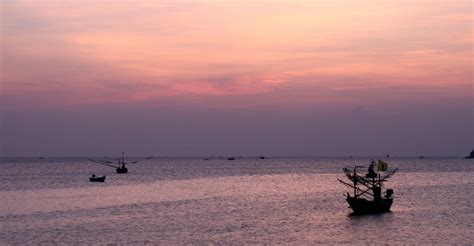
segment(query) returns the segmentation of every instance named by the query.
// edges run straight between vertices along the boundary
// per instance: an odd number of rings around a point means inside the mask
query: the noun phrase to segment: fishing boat
[[[128,171],[129,170],[125,167],[125,163],[123,161],[122,164],[118,167],[116,168],[116,172],[119,173],[127,173]]]
[[[355,215],[364,214],[369,214],[389,212],[393,202],[393,189],[387,189],[383,197],[382,195],[383,183],[388,181],[389,178],[397,172],[398,168],[390,170],[388,170],[388,163],[378,160],[377,165],[377,171],[374,170],[376,164],[373,160],[368,168],[366,173],[361,173],[360,170],[365,170],[365,166],[356,166],[353,168],[344,167],[343,170],[346,176],[351,182],[346,182],[342,180],[338,179],[340,182],[353,190],[353,194],[346,193],[346,200]]]
[[[133,161],[131,162],[126,162],[125,160],[124,153],[122,150],[122,157],[119,159],[114,161],[106,160],[100,160],[88,159],[91,161],[98,164],[108,166],[116,169],[116,172],[120,174],[128,173],[128,169],[126,166],[126,164],[134,164],[139,162],[140,160]],[[146,160],[155,158],[153,157],[148,157],[144,159]]]
[[[103,176],[97,176],[94,174],[93,173],[91,177],[89,177],[90,182],[104,182],[106,177],[105,175]]]

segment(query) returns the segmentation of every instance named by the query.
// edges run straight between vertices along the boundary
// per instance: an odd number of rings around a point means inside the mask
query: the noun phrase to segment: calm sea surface
[[[395,199],[391,213],[377,215],[351,216],[344,195],[348,190],[336,180],[345,178],[341,167],[370,163],[370,159],[318,158],[286,159],[282,158],[258,159],[245,158],[232,161],[221,159],[204,160],[198,158],[190,159],[161,158],[143,161],[129,166],[129,174],[116,174],[113,168],[95,164],[85,159],[0,159],[0,245],[40,244],[44,245],[69,244],[295,244],[474,244],[474,161],[455,158],[428,158],[424,159],[394,158],[384,159],[401,170],[385,185],[395,191]],[[105,183],[90,183],[87,178],[93,173],[107,176]]]

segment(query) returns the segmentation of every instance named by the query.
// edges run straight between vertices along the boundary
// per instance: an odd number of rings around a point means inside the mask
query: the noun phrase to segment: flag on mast
[[[377,167],[377,171],[381,171],[384,172],[388,170],[388,163],[384,162],[385,161],[378,160]]]

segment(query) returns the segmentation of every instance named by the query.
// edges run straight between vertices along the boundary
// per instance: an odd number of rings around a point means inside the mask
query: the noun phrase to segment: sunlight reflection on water
[[[384,243],[421,244],[470,244],[474,240],[471,223],[474,219],[473,206],[470,198],[474,196],[474,176],[469,165],[464,172],[458,166],[451,171],[428,171],[435,163],[418,164],[416,171],[398,173],[386,185],[395,189],[395,200],[391,213],[365,216],[349,216],[349,210],[343,196],[347,190],[337,182],[337,178],[344,178],[339,165],[332,161],[321,166],[315,166],[314,162],[297,160],[292,171],[292,162],[275,160],[258,167],[254,163],[234,162],[229,175],[225,175],[225,170],[198,171],[202,169],[212,169],[218,164],[210,163],[183,165],[183,172],[195,172],[194,176],[188,173],[175,174],[179,179],[164,178],[156,174],[164,169],[171,170],[170,166],[149,166],[149,175],[142,183],[135,180],[138,174],[122,175],[110,174],[105,184],[90,183],[86,179],[88,171],[79,172],[79,179],[64,180],[65,184],[43,183],[60,172],[74,177],[74,170],[69,166],[53,170],[54,175],[48,176],[48,170],[40,170],[42,174],[27,185],[3,182],[8,189],[1,190],[0,217],[2,224],[0,239],[3,244],[73,244],[77,243],[92,244],[158,244],[214,243],[223,244],[241,243],[276,244],[312,244],[316,243],[359,244]],[[41,184],[34,188],[34,182]],[[33,173],[29,170],[22,173]]]

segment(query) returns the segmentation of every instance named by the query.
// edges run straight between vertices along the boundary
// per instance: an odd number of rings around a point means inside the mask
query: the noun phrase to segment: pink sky
[[[472,103],[473,91],[473,67],[472,58],[473,36],[473,13],[471,0],[441,1],[436,0],[368,1],[338,0],[332,1],[162,1],[59,1],[11,1],[1,2],[1,86],[2,91],[1,108],[9,112],[22,110],[79,108],[101,106],[136,105],[150,109],[168,107],[186,109],[296,110],[311,109],[350,110],[360,107],[381,111],[413,104],[428,105],[441,101],[454,105]]]

